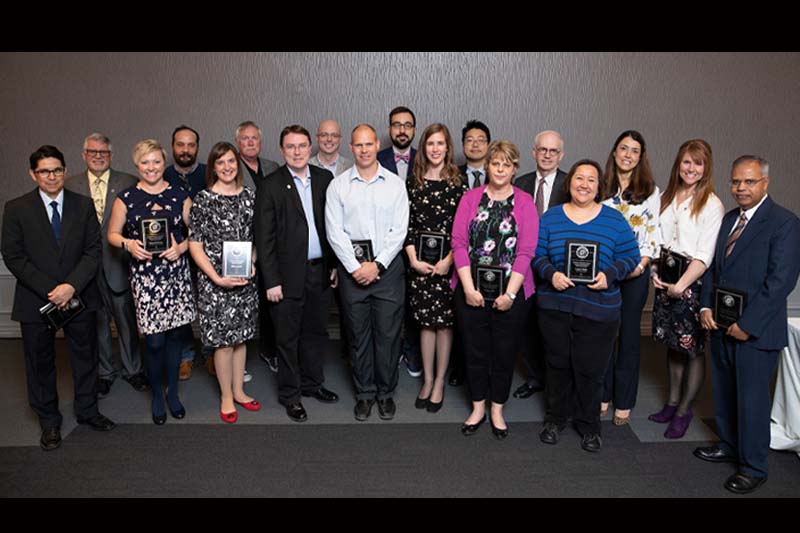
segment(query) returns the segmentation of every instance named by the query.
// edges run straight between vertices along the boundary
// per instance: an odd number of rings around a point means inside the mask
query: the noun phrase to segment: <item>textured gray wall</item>
[[[41,144],[54,144],[63,150],[71,171],[81,170],[81,140],[92,130],[110,135],[116,151],[114,167],[133,172],[130,151],[135,141],[152,136],[168,146],[172,129],[184,121],[201,133],[201,159],[216,140],[232,140],[234,126],[246,119],[255,120],[265,132],[264,156],[280,161],[276,138],[283,125],[300,122],[313,132],[321,118],[336,118],[346,133],[359,122],[373,123],[387,143],[387,111],[400,103],[415,110],[420,128],[434,121],[445,122],[456,136],[467,119],[479,118],[489,125],[495,138],[507,138],[519,144],[525,155],[520,172],[534,168],[529,148],[536,130],[559,129],[566,141],[565,169],[578,158],[592,157],[604,164],[614,138],[624,129],[635,128],[644,134],[659,187],[664,188],[675,152],[684,140],[700,136],[711,143],[715,156],[715,183],[726,208],[734,205],[725,184],[731,160],[743,153],[757,153],[770,159],[772,179],[770,191],[779,202],[796,212],[800,211],[800,184],[794,178],[797,139],[794,132],[800,116],[800,53],[396,53],[0,53],[2,123],[0,127],[0,204],[32,188],[26,172],[28,155]]]

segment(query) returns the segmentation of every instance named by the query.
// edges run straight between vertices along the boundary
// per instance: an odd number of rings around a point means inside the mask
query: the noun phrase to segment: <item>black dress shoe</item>
[[[166,421],[167,417],[166,412],[162,415],[156,415],[154,412],[152,415],[152,419],[155,425],[164,425]]]
[[[553,445],[557,444],[560,438],[560,432],[564,430],[565,425],[559,425],[553,422],[546,422],[543,429],[540,434],[540,439],[542,443]]]
[[[491,421],[492,432],[494,436],[497,440],[502,440],[508,437],[508,428],[503,429],[497,428]]]
[[[334,403],[338,402],[339,398],[337,394],[333,392],[322,387],[321,387],[315,391],[309,392],[303,392],[301,396],[308,397],[312,397],[323,403]]]
[[[368,419],[371,413],[372,406],[375,402],[374,398],[369,400],[358,400],[355,406],[354,411],[355,419],[359,421],[364,421]]]
[[[112,381],[104,379],[98,379],[96,385],[97,397],[101,399],[106,397],[110,393],[110,389],[112,384]]]
[[[61,445],[62,440],[59,427],[54,427],[43,430],[40,440],[40,446],[45,451],[53,451]]]
[[[90,419],[86,420],[78,420],[78,424],[84,424],[89,426],[93,429],[99,431],[110,431],[117,427],[115,423],[103,415],[99,413]]]
[[[581,447],[586,451],[594,453],[600,452],[602,444],[602,440],[599,434],[588,434],[583,436],[581,443]]]
[[[450,386],[457,387],[462,385],[464,381],[463,375],[460,372],[452,371],[449,376],[448,383]]]
[[[698,447],[693,451],[693,455],[700,459],[711,462],[720,463],[736,463],[738,462],[737,458],[724,452],[719,446],[715,445],[716,446],[704,447]]]
[[[747,494],[754,491],[767,481],[767,477],[756,477],[750,476],[740,471],[729,477],[724,484],[725,489],[738,494]]]
[[[144,373],[139,373],[132,376],[122,378],[126,381],[138,392],[145,392],[151,390],[151,388],[147,378]]]
[[[468,424],[464,423],[461,427],[461,433],[466,436],[470,436],[476,433],[479,427],[487,420],[487,416],[485,414],[480,421],[475,424]]]
[[[383,420],[391,420],[395,416],[396,410],[396,406],[392,398],[387,398],[382,400],[380,399],[377,401],[378,405],[379,417]]]
[[[290,404],[285,407],[286,412],[288,417],[292,420],[296,422],[303,422],[307,420],[307,414],[304,408],[301,403],[297,402],[297,403]]]
[[[535,393],[544,390],[544,387],[538,385],[532,386],[524,383],[516,389],[513,394],[514,398],[523,399],[527,398],[531,396]]]

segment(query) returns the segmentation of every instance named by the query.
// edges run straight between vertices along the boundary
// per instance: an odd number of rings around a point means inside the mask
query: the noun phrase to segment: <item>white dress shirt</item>
[[[713,260],[717,238],[725,212],[723,204],[716,194],[712,193],[702,210],[698,214],[696,218],[691,216],[691,204],[693,196],[685,200],[682,204],[677,205],[677,195],[668,207],[660,215],[660,226],[663,245],[673,251],[703,262],[707,269]]]

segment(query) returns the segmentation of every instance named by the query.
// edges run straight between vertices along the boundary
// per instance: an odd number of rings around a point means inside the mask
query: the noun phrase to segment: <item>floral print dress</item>
[[[160,258],[154,253],[152,259],[145,261],[130,258],[130,283],[136,311],[137,325],[142,334],[149,335],[164,332],[191,322],[195,319],[195,305],[192,288],[187,252],[174,261]],[[183,203],[189,196],[183,189],[169,186],[159,194],[152,195],[134,185],[119,193],[118,197],[125,203],[127,209],[126,222],[123,233],[126,238],[142,240],[140,220],[144,217],[163,216],[169,218],[170,232],[177,243],[182,243],[186,228],[182,217]]]
[[[445,254],[449,251],[452,226],[458,204],[462,196],[467,189],[465,184],[450,185],[445,181],[436,181],[426,180],[423,188],[414,187],[412,178],[408,186],[408,195],[410,204],[409,215],[409,226],[405,246],[412,245],[418,248],[420,231],[447,234]],[[441,276],[421,275],[411,268],[408,274],[409,302],[413,318],[421,327],[434,329],[452,327],[455,321],[454,314],[453,292],[450,287],[450,275]]]
[[[514,205],[514,194],[502,201],[495,201],[489,198],[488,194],[484,191],[475,216],[469,226],[469,237],[470,243],[469,250],[470,262],[472,266],[492,266],[501,267],[505,270],[506,284],[509,280],[516,255],[516,247],[518,231],[516,221],[512,213]]]

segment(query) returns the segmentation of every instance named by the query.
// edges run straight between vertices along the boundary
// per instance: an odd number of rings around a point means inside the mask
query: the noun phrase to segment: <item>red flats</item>
[[[235,423],[238,419],[238,412],[234,411],[230,413],[225,413],[221,411],[220,412],[220,416],[223,421],[227,423]]]
[[[246,410],[251,411],[257,411],[261,409],[261,405],[257,400],[253,400],[249,402],[245,403],[239,402],[235,400],[233,402],[245,408]]]

